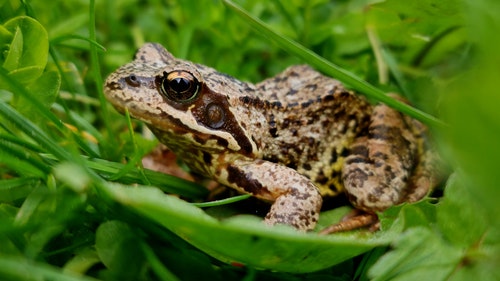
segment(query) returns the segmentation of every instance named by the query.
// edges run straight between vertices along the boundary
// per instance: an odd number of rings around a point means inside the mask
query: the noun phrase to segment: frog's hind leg
[[[342,178],[347,196],[354,207],[365,212],[347,219],[322,231],[323,234],[354,229],[366,226],[378,227],[376,213],[397,204],[405,202],[414,202],[421,199],[442,180],[445,174],[442,169],[436,153],[428,147],[426,138],[427,128],[416,120],[404,115],[384,104],[374,106],[367,134],[356,139],[350,147],[350,154],[346,157],[342,171]]]
[[[436,158],[436,154],[431,150],[427,150],[421,157],[411,177],[408,181],[406,190],[403,197],[405,202],[415,202],[423,198],[433,188],[441,181],[446,174],[438,164],[441,163],[440,159]],[[357,229],[364,227],[369,227],[369,231],[375,231],[379,229],[380,223],[376,214],[372,212],[364,211],[358,209],[354,209],[345,216],[343,217],[341,221],[326,228],[320,231],[319,234],[329,234]]]
[[[406,201],[408,183],[418,159],[419,144],[411,128],[401,113],[382,104],[374,107],[367,134],[356,139],[350,148],[350,153],[345,160],[342,171],[342,177],[347,196],[355,208],[373,213],[384,210],[391,206]]]
[[[417,140],[402,114],[382,104],[374,107],[367,133],[355,139],[351,146],[349,155],[345,158],[342,170],[342,179],[348,199],[355,208],[363,212],[349,217],[320,232],[324,234],[355,229],[367,226],[378,226],[378,220],[375,212],[384,210],[391,206],[405,201],[407,190],[407,184],[418,156],[418,145]]]
[[[418,121],[407,116],[405,116],[406,124],[411,124],[411,128],[418,142],[418,154],[419,158],[416,166],[412,173],[407,185],[405,197],[405,202],[416,202],[424,197],[444,180],[447,176],[449,174],[448,167],[440,157],[438,152],[429,143],[427,135],[427,127]]]

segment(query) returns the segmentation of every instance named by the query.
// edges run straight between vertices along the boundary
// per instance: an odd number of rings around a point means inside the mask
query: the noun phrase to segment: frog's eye
[[[190,73],[185,71],[173,71],[169,73],[164,72],[164,75],[162,79],[160,89],[161,93],[173,101],[183,103],[188,102],[192,100],[197,96],[199,89],[199,83],[197,79]]]

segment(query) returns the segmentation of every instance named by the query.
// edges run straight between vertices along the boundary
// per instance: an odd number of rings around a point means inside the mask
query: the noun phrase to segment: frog
[[[128,111],[132,117],[145,123],[159,140],[171,150],[194,172],[221,184],[270,203],[270,208],[263,221],[269,225],[283,224],[305,232],[314,230],[318,221],[324,198],[344,194],[355,209],[372,217],[394,205],[421,200],[435,187],[438,177],[433,159],[434,152],[429,146],[427,126],[383,104],[373,104],[363,96],[349,89],[338,80],[324,75],[307,65],[295,65],[272,77],[255,84],[242,81],[209,67],[175,57],[158,43],[146,43],[136,53],[134,59],[110,74],[105,81],[104,92],[109,102],[121,113]],[[333,232],[353,225],[366,224],[366,219],[349,223],[340,223],[326,232]]]

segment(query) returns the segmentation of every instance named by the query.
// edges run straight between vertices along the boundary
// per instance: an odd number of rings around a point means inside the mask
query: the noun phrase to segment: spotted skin
[[[275,201],[266,217],[265,222],[272,225],[278,223],[290,225],[298,229],[308,230],[313,229],[318,220],[321,207],[322,197],[319,191],[309,179],[292,169],[282,165],[277,165],[271,162],[259,160],[249,162],[240,160],[228,165],[227,170],[227,185],[236,184],[243,187],[245,191],[251,194],[270,201]]]
[[[256,84],[246,83],[208,67],[175,58],[159,44],[146,43],[137,53],[134,61],[119,68],[107,78],[104,88],[107,97],[117,110],[123,112],[126,108],[134,118],[144,121],[158,138],[194,171],[223,184],[273,203],[265,219],[266,224],[286,224],[305,231],[314,229],[318,219],[323,197],[345,192],[355,208],[372,213],[402,202],[418,200],[427,194],[435,183],[430,150],[425,147],[425,126],[383,105],[371,105],[363,98],[348,90],[338,81],[322,75],[306,65],[293,66],[273,77]]]

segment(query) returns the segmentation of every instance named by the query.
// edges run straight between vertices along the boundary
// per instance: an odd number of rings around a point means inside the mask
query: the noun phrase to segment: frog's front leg
[[[274,201],[269,212],[265,218],[265,222],[270,225],[279,224],[284,224],[292,226],[300,230],[306,231],[314,229],[319,217],[322,202],[322,198],[317,187],[308,179],[294,170],[285,166],[262,160],[254,160],[250,161],[238,160],[227,166],[227,175],[224,180],[225,184],[246,192],[250,193],[258,198],[270,201]]]

